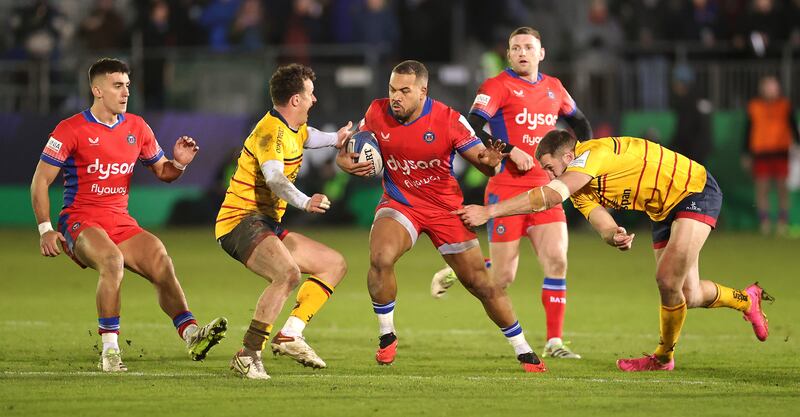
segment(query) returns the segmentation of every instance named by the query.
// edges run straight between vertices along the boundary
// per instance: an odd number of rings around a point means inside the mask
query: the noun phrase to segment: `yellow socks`
[[[243,344],[246,349],[253,351],[261,351],[263,350],[268,339],[273,326],[269,324],[252,319],[250,325],[243,338]]]
[[[310,275],[307,280],[302,284],[298,292],[295,306],[290,315],[300,319],[307,324],[333,293],[333,287],[325,283],[320,279]]]
[[[654,354],[662,363],[667,363],[673,358],[675,346],[677,342],[687,314],[687,307],[685,302],[679,305],[669,307],[662,305],[660,309],[660,342]]]
[[[726,307],[745,312],[751,307],[751,301],[747,293],[741,290],[725,287],[719,284],[714,283],[717,288],[717,298],[706,308],[713,308]]]

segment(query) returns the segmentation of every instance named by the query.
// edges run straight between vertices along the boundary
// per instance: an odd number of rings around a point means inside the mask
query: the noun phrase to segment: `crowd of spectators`
[[[487,48],[503,40],[510,27],[531,25],[540,29],[558,58],[586,59],[585,55],[600,54],[614,58],[622,55],[624,46],[634,45],[633,51],[675,42],[687,42],[697,49],[720,50],[731,56],[764,56],[778,52],[785,42],[800,46],[800,0],[495,0],[489,2],[482,0],[437,1],[431,0],[63,0],[30,0],[5,4],[4,57],[51,58],[60,51],[75,47],[97,50],[125,49],[131,46],[132,34],[141,33],[147,46],[206,47],[213,51],[256,50],[273,45],[304,47],[308,45],[360,43],[378,44],[402,56],[411,52],[422,59],[446,61],[453,58],[453,45],[464,44],[457,36],[480,41]],[[464,22],[453,22],[462,15]],[[462,29],[453,30],[454,24]]]

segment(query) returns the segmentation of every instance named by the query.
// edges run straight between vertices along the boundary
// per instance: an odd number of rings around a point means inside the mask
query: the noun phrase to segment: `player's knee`
[[[547,276],[554,277],[565,277],[567,270],[567,258],[561,253],[553,254],[549,256],[544,257],[542,261],[544,271]]]
[[[661,294],[674,293],[682,292],[682,287],[680,277],[676,270],[670,266],[662,266],[664,265],[658,267],[656,275],[656,281]]]
[[[342,255],[337,253],[333,260],[330,267],[334,276],[340,279],[346,275],[347,271],[347,265],[346,261]]]
[[[501,288],[505,289],[509,287],[513,282],[515,278],[514,272],[510,270],[500,270],[498,269],[493,271],[493,278],[496,284]]]
[[[497,282],[498,281],[493,282],[488,275],[485,269],[483,270],[475,269],[477,270],[470,271],[461,281],[465,288],[478,299],[482,300],[494,298],[498,292],[503,290],[504,287]]]
[[[375,251],[370,254],[370,268],[378,272],[384,271],[388,270],[392,268],[394,264],[394,260],[392,256],[386,252],[382,251]]]
[[[124,259],[122,253],[117,250],[113,251],[109,251],[106,253],[100,254],[97,263],[97,268],[103,278],[104,277],[108,279],[121,280],[124,272]]]
[[[285,267],[278,278],[277,276],[273,283],[277,284],[281,284],[289,288],[294,289],[300,284],[302,277],[301,271],[297,265],[293,265]]]

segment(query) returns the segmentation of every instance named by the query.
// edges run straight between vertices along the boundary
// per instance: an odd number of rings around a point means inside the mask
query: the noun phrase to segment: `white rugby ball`
[[[354,158],[354,162],[368,162],[372,164],[372,168],[370,172],[367,176],[371,177],[381,175],[383,168],[383,161],[377,140],[374,134],[369,131],[361,131],[352,136],[347,145],[347,151],[351,153],[359,153],[358,159]]]

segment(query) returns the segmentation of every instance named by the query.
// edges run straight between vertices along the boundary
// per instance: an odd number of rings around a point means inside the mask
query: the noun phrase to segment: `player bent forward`
[[[222,248],[231,256],[270,283],[260,296],[252,320],[243,340],[243,348],[233,356],[230,367],[237,375],[252,379],[270,379],[262,363],[262,353],[276,319],[289,295],[301,283],[301,274],[311,274],[298,291],[296,305],[280,332],[272,338],[270,345],[273,353],[288,355],[305,366],[322,369],[327,365],[305,341],[302,330],[327,300],[346,273],[346,262],[338,252],[301,234],[285,230],[280,222],[288,204],[310,213],[325,213],[331,204],[325,195],[315,193],[311,198],[296,188],[293,183],[299,172],[304,148],[339,147],[348,137],[351,123],[334,133],[325,133],[307,126],[308,112],[317,100],[313,92],[315,75],[310,68],[297,64],[280,67],[272,76],[269,85],[274,108],[262,118],[245,141],[233,176],[217,218],[215,234]]]
[[[539,145],[535,156],[551,177],[551,182],[498,204],[486,206],[468,206],[458,211],[466,225],[475,226],[485,223],[488,219],[507,215],[545,210],[569,198],[608,244],[624,251],[630,249],[634,236],[618,225],[605,208],[643,211],[652,219],[654,248],[657,263],[656,278],[661,298],[660,319],[660,341],[654,353],[641,358],[621,359],[616,362],[621,371],[674,370],[674,350],[689,308],[711,308],[726,307],[741,311],[751,324],[758,340],[765,341],[768,335],[768,322],[761,308],[761,300],[773,300],[756,282],[743,290],[733,289],[699,277],[699,257],[703,244],[714,227],[721,208],[722,194],[716,181],[703,166],[654,142],[632,137],[609,137],[578,143],[567,131],[557,130],[547,133]]]
[[[39,227],[42,256],[56,257],[61,251],[59,244],[71,258],[83,268],[90,267],[99,273],[96,297],[99,327],[103,345],[99,367],[105,372],[120,372],[128,370],[121,358],[118,336],[120,330],[121,286],[125,267],[142,276],[153,284],[163,311],[171,318],[181,338],[186,342],[192,360],[203,360],[208,351],[225,336],[226,318],[218,318],[200,329],[190,311],[172,262],[162,242],[154,235],[142,229],[128,211],[128,190],[134,165],[138,159],[162,181],[171,182],[179,178],[199,149],[192,138],[184,136],[178,139],[174,147],[172,161],[166,158],[149,126],[141,117],[126,112],[130,85],[128,64],[115,59],[104,58],[91,65],[89,79],[94,100],[91,108],[60,122],[52,133],[36,167],[31,186],[32,205]],[[49,217],[50,207],[48,188],[63,167],[64,173],[64,205],[59,217],[57,230],[53,230]]]

